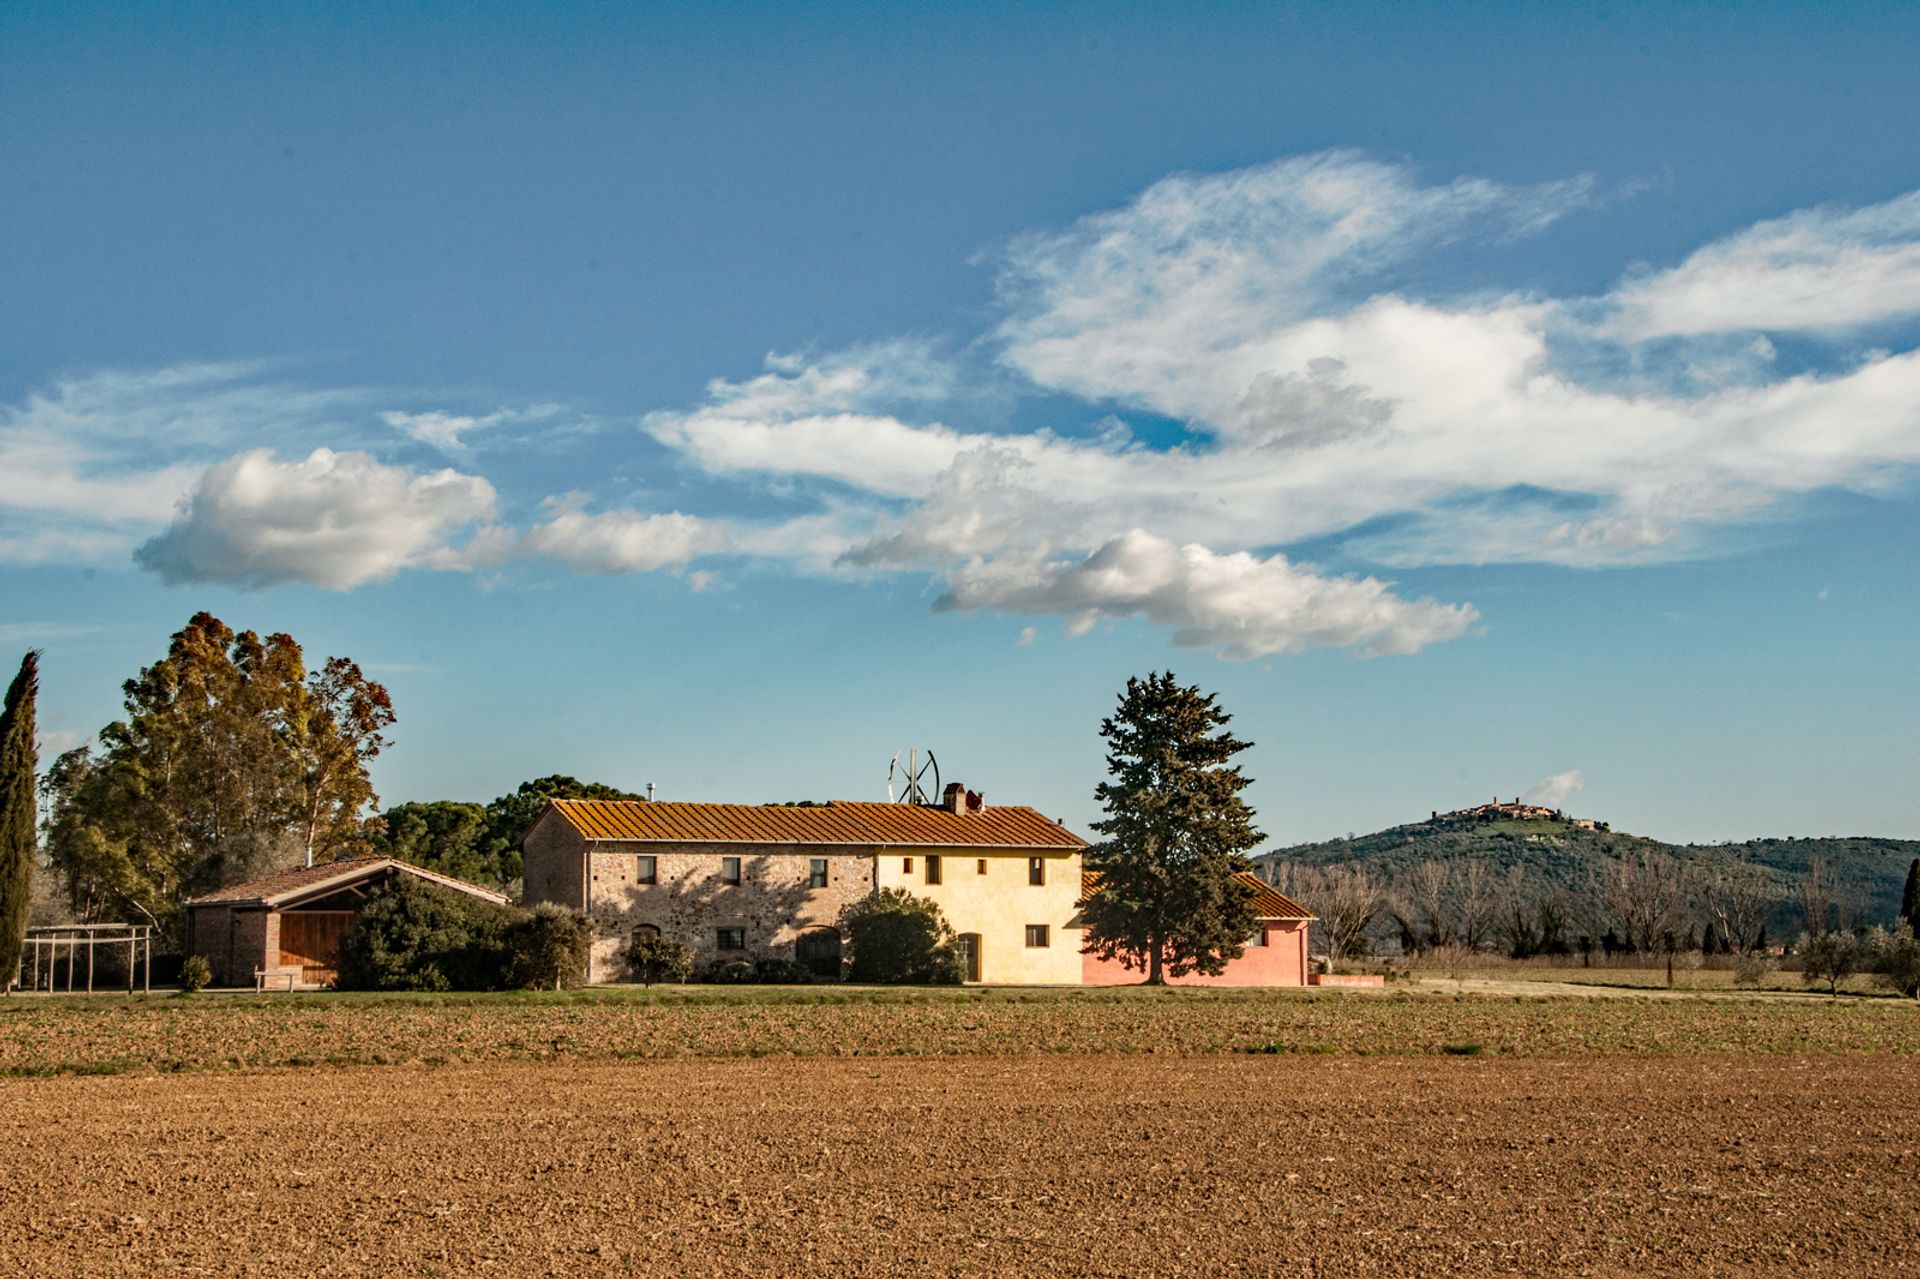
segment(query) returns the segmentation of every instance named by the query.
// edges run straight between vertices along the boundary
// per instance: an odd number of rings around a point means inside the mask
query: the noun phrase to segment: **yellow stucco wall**
[[[940,855],[941,883],[928,884],[925,853],[884,852],[877,855],[876,879],[879,887],[902,888],[937,903],[956,933],[979,936],[979,980],[994,984],[1079,984],[1081,979],[1080,929],[1068,927],[1080,892],[1081,855],[1077,850],[1040,853],[1045,866],[1045,884],[1029,884],[1029,858],[1037,854],[1025,849],[979,850],[959,849]],[[1048,925],[1050,943],[1044,948],[1026,945],[1026,927],[1032,924]]]

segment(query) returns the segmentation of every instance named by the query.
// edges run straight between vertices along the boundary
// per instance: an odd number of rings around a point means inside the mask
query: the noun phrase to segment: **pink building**
[[[1180,978],[1168,978],[1169,984],[1203,986],[1304,986],[1308,984],[1308,930],[1313,914],[1251,873],[1242,873],[1237,877],[1253,889],[1258,929],[1248,941],[1242,957],[1229,963],[1220,976],[1191,975]],[[1142,970],[1125,968],[1118,960],[1103,960],[1092,954],[1082,954],[1082,985],[1136,984],[1145,979]],[[1091,895],[1098,883],[1098,872],[1083,872],[1082,896]]]

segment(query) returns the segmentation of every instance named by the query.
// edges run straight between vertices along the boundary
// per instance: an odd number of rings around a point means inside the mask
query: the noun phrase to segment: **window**
[[[828,886],[828,860],[823,858],[810,859],[809,886],[813,888],[823,888]]]
[[[638,856],[637,861],[637,870],[636,883],[643,885],[652,885],[657,883],[657,859],[653,856]]]
[[[741,951],[746,949],[745,931],[744,927],[716,928],[716,948],[722,951]]]
[[[1041,857],[1031,857],[1029,861],[1029,885],[1044,885],[1046,881],[1046,874],[1045,859]]]
[[[977,873],[984,876],[987,872],[988,862],[986,858],[977,859]]]
[[[1045,924],[1031,924],[1026,926],[1025,932],[1026,938],[1026,946],[1030,948],[1045,948],[1050,945],[1049,926]]]
[[[741,861],[740,857],[722,857],[721,879],[728,884],[738,885],[742,882]]]
[[[1264,928],[1256,931],[1245,943],[1246,948],[1266,947],[1266,933]]]
[[[925,882],[930,885],[938,885],[942,883],[942,858],[937,855],[928,855],[925,860]]]
[[[911,874],[913,870],[913,857],[905,857],[903,860],[902,873]]]

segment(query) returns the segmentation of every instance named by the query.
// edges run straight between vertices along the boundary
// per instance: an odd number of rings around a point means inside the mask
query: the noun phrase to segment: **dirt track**
[[[25,1275],[292,1274],[1036,1274],[1591,1275],[1912,1274],[1920,1251],[1919,1061],[1903,1057],[1768,1058],[1428,1059],[1135,1056],[860,1061],[775,1059],[589,1065],[542,1063],[0,1081],[0,1273]]]

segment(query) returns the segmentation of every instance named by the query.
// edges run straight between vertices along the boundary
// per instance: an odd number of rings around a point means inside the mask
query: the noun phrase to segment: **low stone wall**
[[[1365,988],[1379,988],[1385,986],[1385,976],[1377,974],[1311,974],[1308,983],[1315,986]]]

